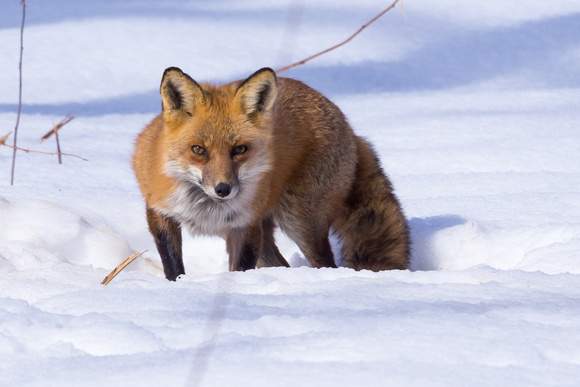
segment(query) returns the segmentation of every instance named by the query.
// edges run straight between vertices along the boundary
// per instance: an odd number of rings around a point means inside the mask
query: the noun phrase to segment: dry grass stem
[[[12,132],[10,132],[1,138],[0,139],[0,145],[6,145],[5,143],[6,139],[10,136],[11,133],[12,135]]]
[[[399,0],[395,0],[391,5],[365,24],[351,36],[342,42],[336,45],[318,53],[300,61],[280,69],[276,70],[276,73],[280,73],[287,70],[292,68],[303,64],[315,58],[331,51],[344,45],[350,41],[359,34],[363,30],[382,16],[390,10],[396,5]]]
[[[101,283],[102,284],[106,286],[110,281],[132,262],[145,253],[148,250],[145,250],[141,252],[136,252],[134,253],[123,261],[108,275],[105,278]]]
[[[58,155],[59,164],[62,164],[62,157],[61,152],[59,139],[58,130],[57,126],[56,126],[53,121],[53,130],[55,137],[57,147],[57,151]]]
[[[53,122],[53,127],[54,128],[49,131],[42,137],[40,141],[41,143],[47,139],[52,135],[55,134],[56,136],[58,135],[57,131],[74,119],[75,117],[70,115],[70,112],[61,122],[55,125]]]
[[[65,153],[59,152],[61,153],[53,152],[46,152],[34,150],[27,149],[11,145],[5,143],[5,141],[12,132],[11,132],[6,135],[0,139],[0,146],[5,146],[11,148],[15,150],[19,150],[28,153],[34,153],[52,155],[60,155],[78,158],[84,161],[88,161],[88,160],[80,156],[72,154]]]

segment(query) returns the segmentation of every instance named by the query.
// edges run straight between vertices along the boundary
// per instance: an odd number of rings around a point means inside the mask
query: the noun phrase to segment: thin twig
[[[60,155],[78,158],[85,161],[89,161],[88,160],[80,156],[72,154],[65,153],[47,152],[40,151],[27,149],[11,145],[6,144],[5,141],[12,132],[11,132],[6,135],[0,139],[0,146],[4,146],[17,150],[23,151],[27,153],[34,153],[52,155]]]
[[[57,127],[54,123],[54,120],[53,123],[53,130],[55,137],[57,147],[57,151],[58,155],[59,164],[62,164],[62,159],[60,145],[58,132],[58,128]]]
[[[20,41],[21,45],[20,50],[19,75],[19,98],[17,118],[14,134],[14,141],[13,145],[14,149],[13,154],[11,176],[11,185],[14,185],[15,161],[16,157],[17,143],[17,136],[20,118],[22,105],[22,69],[23,47],[23,35],[25,20],[25,14],[26,4],[25,0],[22,0],[22,19]]]
[[[68,113],[66,117],[59,123],[55,127],[53,123],[53,129],[52,129],[45,134],[41,139],[41,143],[47,139],[54,134],[56,134],[56,131],[61,129],[63,126],[67,124],[74,119],[76,118],[69,113]]]
[[[76,117],[73,116],[69,113],[59,124],[55,125],[53,121],[53,129],[46,133],[41,139],[41,143],[47,139],[53,134],[55,135],[56,145],[57,143],[57,149],[59,160],[59,164],[62,164],[62,161],[60,145],[58,130],[71,121]]]
[[[101,283],[101,284],[106,285],[117,275],[127,266],[136,259],[145,253],[148,250],[145,250],[141,252],[136,252],[134,253],[123,261],[108,275],[105,278]]]
[[[399,0],[395,0],[391,5],[372,19],[364,25],[357,31],[346,40],[336,45],[314,55],[295,63],[277,70],[276,69],[276,73],[280,73],[287,70],[292,68],[303,64],[317,57],[333,50],[342,46],[350,41],[367,27],[390,10],[396,5]]]

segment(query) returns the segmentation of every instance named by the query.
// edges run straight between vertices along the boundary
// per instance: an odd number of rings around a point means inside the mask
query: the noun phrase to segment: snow
[[[279,232],[276,243],[292,267],[228,273],[224,242],[220,239],[184,237],[186,275],[173,284],[164,278],[160,261],[145,221],[143,202],[130,163],[135,136],[160,110],[158,86],[164,67],[179,66],[196,80],[222,82],[244,77],[264,66],[280,67],[340,42],[387,5],[371,1],[204,1],[200,2],[90,1],[28,1],[25,33],[23,106],[18,145],[53,153],[54,140],[39,144],[39,138],[68,113],[77,117],[60,131],[62,150],[90,160],[65,157],[61,166],[55,156],[18,152],[15,186],[9,186],[12,150],[0,147],[0,386],[156,385],[403,386],[576,386],[580,377],[580,48],[580,4],[576,1],[541,2],[491,1],[404,1],[405,11],[393,9],[346,46],[284,74],[305,81],[340,105],[357,132],[372,141],[395,187],[412,229],[413,251],[411,270],[374,273],[347,269],[312,269],[292,241]],[[0,33],[0,137],[14,128],[17,107],[20,1],[2,3]],[[149,250],[105,287],[99,283],[121,261],[136,250]]]

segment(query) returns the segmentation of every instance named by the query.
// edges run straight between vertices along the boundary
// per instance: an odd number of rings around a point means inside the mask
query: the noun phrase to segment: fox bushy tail
[[[357,270],[366,269],[374,271],[396,269],[407,270],[410,253],[410,239],[408,227],[399,203],[394,193],[390,182],[382,170],[375,152],[367,141],[357,137],[357,145],[358,161],[355,180],[350,194],[346,202],[347,208],[346,212],[332,225],[342,241],[343,265]]]

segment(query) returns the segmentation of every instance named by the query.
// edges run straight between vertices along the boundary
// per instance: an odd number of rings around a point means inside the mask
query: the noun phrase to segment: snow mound
[[[5,270],[24,270],[34,268],[49,268],[59,264],[90,265],[96,268],[107,268],[114,267],[132,252],[126,240],[120,235],[104,224],[92,224],[77,213],[48,201],[38,200],[15,200],[9,201],[4,198],[0,197],[0,229],[4,230],[0,236],[0,266]]]
[[[548,224],[531,227],[520,227],[516,229],[502,229],[488,228],[474,220],[467,220],[457,216],[438,216],[426,218],[415,218],[410,221],[413,244],[412,270],[463,270],[483,265],[503,270],[518,269],[529,271],[542,271],[549,274],[564,273],[580,273],[575,254],[580,243],[580,227],[573,225],[568,226]]]

